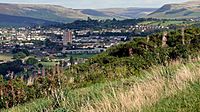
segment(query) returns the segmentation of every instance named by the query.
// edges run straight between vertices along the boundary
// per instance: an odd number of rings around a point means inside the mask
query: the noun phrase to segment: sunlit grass
[[[198,95],[194,90],[187,89],[191,86],[198,90],[200,86],[196,83],[200,78],[200,63],[191,63],[184,65],[185,64],[172,65],[168,67],[161,66],[157,66],[153,67],[147,71],[143,71],[141,76],[137,77],[135,76],[125,79],[121,79],[116,81],[110,82],[100,83],[96,83],[87,87],[75,89],[76,90],[60,90],[58,89],[53,96],[50,97],[51,100],[45,99],[35,100],[34,102],[28,103],[24,105],[18,106],[6,111],[17,112],[23,112],[27,111],[30,112],[39,111],[37,112],[46,111],[53,111],[85,112],[123,112],[142,111],[146,111],[150,112],[160,110],[160,112],[166,112],[163,110],[166,104],[166,108],[169,108],[169,112],[171,103],[175,106],[178,102],[179,108],[176,109],[184,109],[180,107],[185,105],[189,105],[188,110],[193,109],[194,105],[198,106],[198,96],[196,100],[196,95],[189,98],[186,98],[188,93],[189,95],[191,90],[191,94]],[[192,97],[195,101],[191,104],[184,104],[185,100],[184,99],[188,100],[188,103],[191,102],[190,99]],[[177,102],[173,99],[177,97]],[[194,109],[199,109],[196,106]],[[187,90],[189,92],[183,92]],[[170,100],[165,100],[169,98]]]
[[[52,104],[51,100],[45,99],[39,99],[35,100],[33,102],[27,103],[26,104],[17,106],[10,109],[1,110],[1,112],[41,112],[47,110],[49,106],[53,105]]]
[[[154,105],[151,107],[146,108],[142,111],[147,112],[199,112],[200,110],[200,81],[198,81],[194,83],[191,83],[189,87],[186,89],[182,91],[180,91],[176,94],[172,96],[167,97],[162,99]]]
[[[14,56],[7,54],[0,54],[0,60],[7,61],[11,61],[13,57]]]

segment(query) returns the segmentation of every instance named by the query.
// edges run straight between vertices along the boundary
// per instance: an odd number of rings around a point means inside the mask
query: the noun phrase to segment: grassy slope
[[[174,95],[163,98],[159,101],[153,105],[149,107],[144,108],[143,112],[199,112],[200,110],[200,81],[199,79],[195,81],[191,81],[187,87],[187,88],[182,91],[179,91],[175,94]]]
[[[88,111],[95,112],[102,111],[104,112],[109,111],[113,111],[117,109],[120,111],[130,111],[136,109],[141,109],[136,107],[143,107],[147,105],[148,108],[145,107],[146,111],[152,112],[153,111],[170,111],[171,104],[176,110],[185,109],[183,108],[186,104],[188,106],[187,110],[191,109],[194,111],[198,109],[199,93],[194,91],[200,90],[199,83],[194,82],[189,79],[180,79],[181,83],[185,82],[185,81],[192,85],[187,86],[187,90],[182,84],[171,83],[178,77],[173,77],[181,74],[179,72],[184,70],[189,73],[186,69],[193,71],[199,68],[200,64],[195,62],[195,64],[179,65],[174,65],[170,67],[155,67],[148,71],[143,71],[143,77],[131,77],[127,79],[122,79],[117,81],[104,83],[97,83],[92,85],[88,87],[72,90],[67,91],[64,93],[65,97],[59,100],[60,106],[54,109],[48,107],[52,107],[52,102],[46,99],[42,99],[13,108],[9,110],[4,110],[6,111],[19,112],[23,112],[24,110],[29,111],[40,111],[44,110],[53,111],[53,110],[60,111],[64,110],[71,111]],[[158,85],[162,85],[161,82],[160,77],[164,77],[164,82],[168,84],[163,86],[169,87],[175,84],[182,89],[175,88],[175,91],[168,88],[159,88],[162,86],[155,86]],[[172,91],[173,97],[167,97],[167,95],[172,96],[169,91]],[[148,105],[156,103],[153,107],[148,107]],[[144,100],[143,97],[145,97],[150,100]],[[137,84],[137,89],[132,89],[136,86]],[[136,95],[138,90],[140,94]],[[60,93],[57,95],[62,96]],[[179,103],[178,107],[175,106]],[[152,85],[154,82],[156,85]],[[144,90],[141,88],[147,88]],[[190,100],[191,97],[194,100]],[[139,105],[133,105],[135,104],[141,104]],[[158,96],[153,96],[156,94]],[[136,97],[139,99],[134,99]],[[55,103],[55,98],[53,100]],[[148,102],[149,104],[145,104]]]
[[[7,54],[9,55],[4,54],[0,54],[0,60],[9,61],[11,61],[13,57],[14,56]]]
[[[178,21],[174,20],[170,20],[168,21],[164,21],[166,22],[160,21],[148,21],[139,23],[139,25],[157,25],[164,26],[168,26],[173,24],[174,25],[182,25],[184,21],[182,21],[176,20]],[[191,24],[189,23],[184,23],[187,24]]]
[[[44,110],[46,109],[44,108],[46,108],[50,105],[52,104],[51,100],[45,99],[37,99],[37,100],[30,102],[32,103],[27,103],[25,104],[20,106],[16,106],[16,107],[9,110],[1,110],[1,112],[28,112],[26,111],[31,112],[40,112]]]
[[[144,112],[199,112],[200,110],[200,81],[197,81],[197,82],[190,84],[190,86],[186,89],[183,91],[181,91],[176,94],[172,96],[161,99],[161,100],[151,107],[144,109]]]
[[[164,19],[169,18],[173,19],[175,18],[179,19],[180,18],[196,18],[198,17],[200,13],[199,10],[199,5],[198,7],[199,1],[195,0],[197,1],[192,0],[194,1],[190,0],[192,1],[178,4],[167,4],[162,7],[153,13],[147,16],[147,17],[158,18],[166,18]]]
[[[54,62],[39,62],[45,67],[52,67],[56,65],[58,63]]]

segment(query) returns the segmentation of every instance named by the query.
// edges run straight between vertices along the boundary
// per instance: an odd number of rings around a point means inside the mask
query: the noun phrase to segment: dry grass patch
[[[200,69],[199,65],[191,64],[190,67],[186,66],[183,66],[178,69],[176,73],[172,76],[171,73],[164,72],[158,68],[159,69],[155,69],[150,73],[153,73],[153,75],[149,75],[149,77],[132,85],[129,90],[119,89],[115,89],[111,87],[110,90],[112,90],[112,95],[108,95],[108,93],[104,92],[102,92],[103,99],[95,101],[88,100],[85,105],[82,106],[80,111],[85,112],[120,112],[137,111],[141,111],[144,106],[150,106],[154,104],[160,100],[161,98],[169,96],[175,94],[179,91],[181,91],[186,88],[189,83],[194,82],[199,79],[200,79]],[[170,75],[170,78],[165,76]]]

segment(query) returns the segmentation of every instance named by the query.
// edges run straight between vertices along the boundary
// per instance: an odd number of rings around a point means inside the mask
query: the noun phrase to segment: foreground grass
[[[192,83],[191,83],[189,87],[186,89],[177,93],[177,94],[162,99],[154,105],[143,110],[145,112],[199,112],[200,110],[200,80],[196,81],[198,82]]]
[[[101,83],[97,83],[91,86],[83,88],[72,90],[67,90],[63,92],[57,92],[56,96],[52,96],[50,100],[44,99],[20,106],[7,110],[5,111],[14,112],[18,112],[29,111],[27,112],[37,111],[39,112],[47,110],[48,111],[66,111],[75,112],[79,111],[84,112],[118,112],[145,111],[149,111],[149,112],[158,110],[163,111],[162,107],[165,107],[165,100],[170,106],[172,102],[177,102],[172,98],[168,101],[164,99],[169,98],[172,96],[176,96],[180,97],[177,103],[180,103],[178,109],[182,109],[181,106],[185,106],[180,102],[185,99],[179,95],[192,85],[196,85],[196,83],[200,78],[200,63],[191,63],[186,65],[181,64],[168,67],[154,67],[148,71],[143,71],[142,75],[136,77],[132,77],[128,79],[124,79],[117,81],[113,82]],[[192,110],[198,101],[188,104]],[[196,96],[192,96],[195,101]],[[191,92],[189,90],[188,94]],[[176,103],[173,105],[176,106]]]
[[[150,77],[134,84],[127,90],[121,89],[113,89],[113,95],[111,96],[107,95],[107,93],[102,93],[103,97],[103,100],[94,101],[87,102],[85,106],[82,106],[81,110],[85,112],[104,112],[111,111],[120,112],[125,111],[129,112],[134,111],[140,111],[146,106],[150,106],[154,104],[160,100],[161,99],[175,94],[179,91],[181,91],[185,89],[188,85],[188,83],[192,83],[194,81],[199,79],[200,77],[200,71],[198,71],[200,67],[197,65],[191,65],[187,67],[185,66],[184,66],[177,70],[177,71],[173,76],[172,72],[168,71],[163,71],[155,70],[152,72],[156,75],[154,76],[150,76]]]
[[[48,109],[48,107],[52,105],[52,101],[47,99],[38,99],[30,103],[27,103],[23,105],[17,106],[13,108],[7,110],[5,109],[6,110],[1,110],[1,112],[40,112],[44,111]]]

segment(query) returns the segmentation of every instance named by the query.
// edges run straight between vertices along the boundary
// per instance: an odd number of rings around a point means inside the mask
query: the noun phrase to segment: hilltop
[[[167,4],[163,6],[154,12],[148,15],[147,17],[155,18],[159,18],[172,19],[176,18],[179,19],[194,18],[198,18],[200,15],[200,1],[188,1],[190,2],[186,2],[178,4]]]
[[[76,20],[81,20],[86,19],[89,17],[95,19],[112,19],[110,18],[125,19],[138,18],[146,15],[156,10],[157,9],[151,8],[125,8],[105,9],[76,9],[68,8],[61,6],[57,5],[41,4],[12,4],[0,3],[0,14],[4,14],[12,16],[28,17],[36,19],[40,19],[45,20],[57,22],[67,23],[72,22]]]
[[[90,9],[83,9],[81,12],[85,14],[92,15],[94,14],[94,16],[101,16],[113,18],[129,19],[139,18],[143,17],[151,13],[157,9],[155,8],[142,8],[131,7],[127,8],[115,8],[99,9],[92,10]],[[97,12],[99,13],[96,13]]]
[[[15,16],[28,17],[33,18],[46,20],[50,21],[61,22],[71,22],[76,19],[80,19],[88,17],[70,8],[66,8],[61,6],[56,5],[38,4],[7,4],[1,3],[0,6],[0,14],[3,14]]]

